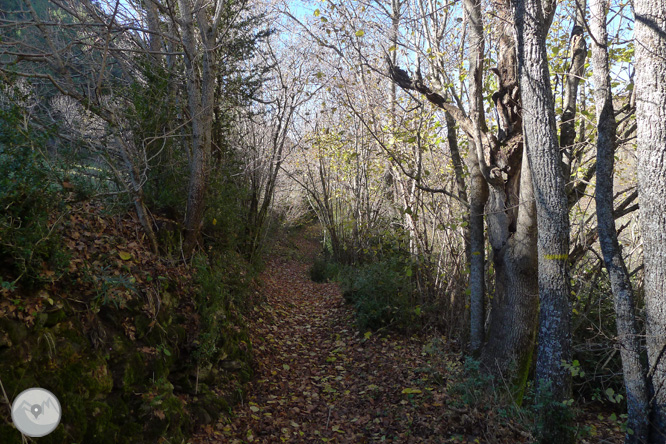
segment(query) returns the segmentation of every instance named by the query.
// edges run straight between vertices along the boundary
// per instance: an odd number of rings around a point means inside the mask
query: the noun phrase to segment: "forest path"
[[[193,441],[199,443],[315,443],[324,442],[347,443],[382,442],[421,443],[468,442],[519,442],[525,440],[508,429],[502,430],[498,420],[488,421],[486,414],[455,407],[446,388],[448,372],[459,372],[458,355],[447,351],[443,341],[362,333],[354,324],[353,308],[346,304],[337,283],[316,283],[310,280],[309,269],[320,247],[316,239],[316,229],[308,228],[283,240],[278,252],[269,259],[262,277],[265,303],[256,308],[249,320],[255,358],[255,377],[249,385],[245,403],[235,406],[233,418],[223,418],[218,424],[207,426]],[[501,435],[510,439],[496,439]]]

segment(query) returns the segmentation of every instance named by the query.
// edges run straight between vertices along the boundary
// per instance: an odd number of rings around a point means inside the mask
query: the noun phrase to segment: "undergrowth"
[[[401,258],[390,257],[372,262],[358,265],[343,265],[336,262],[324,255],[317,258],[310,269],[310,277],[314,282],[339,281],[346,301],[354,305],[357,315],[357,325],[362,330],[371,329],[375,330],[389,327],[398,331],[411,331],[421,324],[422,309],[416,302],[416,289],[413,282],[410,262]]]
[[[62,275],[68,263],[68,256],[64,249],[59,231],[64,210],[62,180],[40,151],[45,144],[48,136],[45,132],[36,132],[20,125],[21,112],[16,106],[6,109],[0,109],[0,207],[3,211],[0,215],[0,266],[12,270],[12,278],[16,283],[20,280],[23,285],[34,287],[41,282],[50,281]]]

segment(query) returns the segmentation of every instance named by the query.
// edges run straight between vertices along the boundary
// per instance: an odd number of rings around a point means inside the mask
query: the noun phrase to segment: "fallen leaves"
[[[521,443],[526,439],[515,432],[503,430],[501,434],[492,435],[492,424],[487,426],[478,421],[486,420],[486,415],[466,412],[471,421],[463,421],[458,413],[448,409],[449,397],[438,371],[416,371],[437,365],[423,349],[425,338],[411,338],[358,331],[352,307],[345,304],[339,289],[335,283],[313,283],[308,277],[309,261],[319,247],[316,242],[301,237],[294,241],[305,259],[297,262],[276,254],[270,259],[262,277],[265,303],[252,311],[249,321],[255,359],[255,378],[247,389],[248,397],[243,405],[235,406],[233,420],[223,419],[215,430],[223,432],[223,439],[204,430],[193,438],[192,443],[244,443],[316,442],[355,443],[388,441],[399,442],[451,442],[452,437],[461,437],[458,442],[488,442],[488,436],[499,437],[489,442]],[[458,361],[459,355],[451,353],[451,360]]]

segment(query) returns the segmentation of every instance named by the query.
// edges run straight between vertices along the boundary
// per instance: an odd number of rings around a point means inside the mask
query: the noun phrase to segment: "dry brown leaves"
[[[433,366],[429,356],[423,350],[424,338],[410,338],[363,333],[354,326],[353,308],[345,304],[338,286],[333,283],[316,284],[308,278],[308,269],[318,245],[301,237],[296,242],[306,260],[298,261],[276,256],[270,260],[262,277],[266,303],[257,308],[249,321],[256,357],[255,380],[249,385],[247,402],[234,408],[234,417],[206,427],[192,439],[192,443],[313,443],[318,442],[357,443],[386,441],[409,443],[479,442],[525,443],[525,434],[519,427],[488,420],[487,412],[451,408],[446,379],[433,379],[426,370]],[[454,361],[459,357],[451,352]]]

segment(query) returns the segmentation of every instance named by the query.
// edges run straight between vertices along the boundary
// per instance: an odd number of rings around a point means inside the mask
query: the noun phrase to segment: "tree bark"
[[[493,247],[493,255],[496,287],[492,303],[492,312],[486,343],[483,350],[482,361],[496,373],[511,374],[513,381],[514,398],[520,404],[529,372],[531,367],[536,336],[536,326],[539,303],[538,298],[536,209],[534,205],[532,181],[527,156],[523,156],[521,162],[520,185],[520,206],[516,222],[516,231],[502,241],[503,245]]]
[[[488,197],[488,187],[481,172],[479,160],[477,156],[478,148],[473,145],[479,141],[470,140],[470,145],[467,162],[470,173],[470,249],[471,253],[469,285],[470,293],[470,350],[474,356],[480,353],[484,337],[485,307],[485,254],[484,221],[483,217],[485,204]],[[480,10],[479,0],[464,0],[464,9],[470,23],[469,54],[470,74],[469,90],[470,98],[470,113],[471,119],[477,131],[485,130],[485,120],[483,107],[482,78],[484,47],[483,25]]]
[[[622,257],[614,221],[613,208],[613,175],[616,138],[616,123],[612,97],[607,46],[608,38],[606,23],[608,0],[591,0],[590,8],[591,12],[590,28],[594,38],[592,53],[597,121],[597,161],[596,206],[599,240],[604,260],[609,276],[614,297],[618,338],[627,398],[628,421],[627,428],[633,432],[625,434],[625,443],[630,444],[648,442],[648,398],[644,367],[641,361],[632,288],[628,271]]]
[[[565,89],[563,101],[563,109],[561,117],[560,134],[560,148],[562,152],[562,157],[564,176],[567,181],[567,187],[570,188],[574,185],[569,179],[571,175],[571,168],[575,154],[574,153],[574,147],[576,135],[575,126],[576,109],[578,89],[579,83],[584,73],[585,60],[587,56],[587,47],[583,32],[584,22],[585,0],[576,0],[576,6],[575,23],[571,33],[570,42],[570,64],[565,81]]]
[[[572,442],[573,436],[567,423],[568,413],[562,403],[571,397],[571,374],[561,363],[571,361],[571,349],[568,263],[569,235],[568,207],[556,129],[554,106],[550,82],[545,40],[554,9],[553,4],[536,0],[515,0],[513,5],[523,112],[523,128],[526,151],[531,171],[537,215],[538,235],[538,279],[540,306],[536,377],[540,408],[539,417],[541,423],[540,438],[541,443]]]
[[[638,170],[638,187],[640,203],[640,224],[643,241],[644,266],[644,292],[646,313],[647,349],[649,365],[649,376],[652,387],[650,443],[666,443],[666,304],[663,299],[666,292],[666,183],[666,4],[661,0],[634,0],[635,20],[635,42],[636,64],[635,72]]]
[[[212,134],[213,111],[217,65],[216,57],[217,31],[223,7],[220,0],[216,4],[214,16],[209,21],[204,10],[193,11],[189,0],[179,0],[180,16],[180,27],[185,55],[186,77],[186,88],[192,128],[190,166],[185,227],[184,253],[189,256],[197,245],[203,222],[206,192],[208,184]],[[195,20],[199,33],[202,48],[198,48],[195,32]],[[201,67],[197,62],[199,49],[201,52]]]
[[[533,193],[529,166],[523,153],[523,134],[521,124],[520,91],[516,60],[516,43],[512,33],[510,8],[508,2],[499,2],[497,6],[500,19],[495,32],[498,43],[498,64],[492,70],[498,78],[499,89],[493,95],[498,126],[497,136],[488,135],[484,137],[487,143],[481,162],[488,162],[489,177],[485,177],[489,190],[489,197],[485,209],[495,275],[495,286],[486,343],[481,356],[484,363],[494,374],[503,374],[511,379],[516,401],[521,402],[533,355],[538,309],[538,283],[536,277],[537,260],[536,241],[536,214],[533,202]]]

